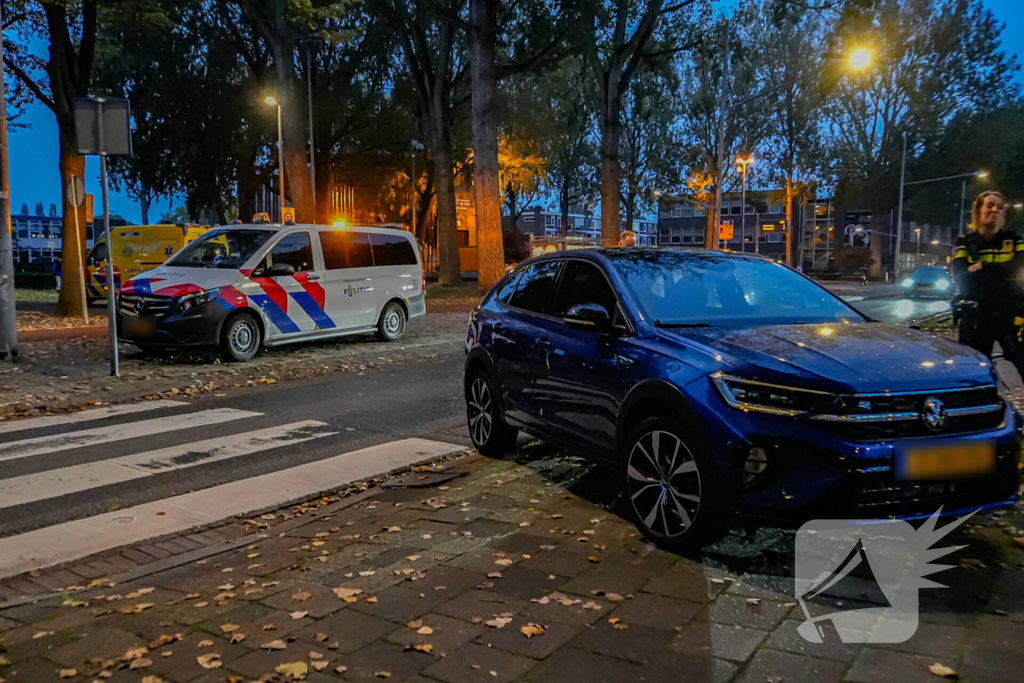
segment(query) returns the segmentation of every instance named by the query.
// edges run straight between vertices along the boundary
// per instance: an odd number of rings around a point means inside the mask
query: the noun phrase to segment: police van
[[[218,346],[227,360],[249,361],[261,347],[371,332],[384,341],[395,341],[403,335],[407,320],[425,315],[425,285],[418,247],[412,234],[401,229],[258,223],[217,227],[205,233],[156,269],[133,278],[122,286],[119,299],[119,336],[145,350],[163,347]]]

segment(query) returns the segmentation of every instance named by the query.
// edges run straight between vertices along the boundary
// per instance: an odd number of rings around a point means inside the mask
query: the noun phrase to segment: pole
[[[964,214],[965,210],[964,207],[966,195],[966,188],[967,182],[964,178],[962,185],[962,192],[959,217],[959,227],[958,236],[962,237],[964,233]]]
[[[17,358],[18,350],[13,253],[13,237],[11,231],[7,128],[5,98],[5,79],[3,70],[0,70],[0,106],[0,135],[0,360],[10,355],[12,360]],[[3,52],[2,41],[0,41],[0,60]]]
[[[719,120],[717,135],[717,163],[716,172],[718,176],[716,184],[716,217],[714,231],[718,234],[722,220],[722,186],[724,182],[725,174],[724,168],[726,123],[729,109],[729,104],[731,73],[730,31],[728,23],[724,23],[726,33],[725,48],[725,67],[723,73],[721,114]],[[706,238],[706,244],[710,244],[711,236]]]
[[[897,281],[900,273],[900,260],[902,236],[903,210],[907,146],[907,138],[905,132],[903,136],[902,157],[900,183],[899,200],[897,211],[896,242],[894,269]]]
[[[279,200],[280,204],[279,213],[279,221],[282,225],[284,222],[285,196],[283,150],[282,121],[281,105],[279,101],[277,104],[277,122],[278,140],[279,162]]]
[[[313,122],[313,106],[312,83],[311,54],[309,41],[306,41],[307,90],[309,127],[309,138],[308,138],[310,162],[310,180],[312,191],[314,211],[314,216],[316,212],[316,194],[315,171],[314,135]]]
[[[415,238],[416,234],[416,175],[415,171],[416,161],[416,156],[415,139],[410,147],[411,153],[411,162],[412,166],[411,177],[411,188],[410,203],[411,223],[412,233]]]
[[[741,203],[742,207],[741,222],[741,229],[742,251],[746,252],[745,243],[746,204],[745,199],[746,198],[747,176],[747,165],[745,162],[742,166],[742,184]],[[755,254],[757,252],[758,247],[755,234]]]
[[[77,255],[78,267],[79,285],[83,293],[82,302],[82,317],[87,324],[89,320],[88,311],[88,297],[84,295],[86,291],[83,250],[79,249]],[[77,186],[75,184],[75,178],[78,176],[72,176],[72,186],[74,194],[75,216],[75,226],[76,234],[82,235],[80,224],[78,208]],[[109,244],[108,246],[108,256],[110,255]],[[83,191],[84,189],[84,178],[83,180]],[[84,202],[84,195],[81,200]],[[87,240],[87,236],[83,243]]]
[[[101,169],[102,197],[104,217],[104,234],[108,252],[105,270],[105,282],[107,290],[108,323],[109,335],[111,346],[111,376],[119,376],[119,361],[117,341],[117,311],[113,263],[113,250],[109,212],[107,164],[103,126],[103,99],[97,99],[97,128],[98,146],[100,151]]]

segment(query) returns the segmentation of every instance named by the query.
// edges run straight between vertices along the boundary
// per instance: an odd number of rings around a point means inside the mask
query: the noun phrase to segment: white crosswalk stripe
[[[221,423],[252,417],[260,417],[262,413],[232,409],[213,409],[194,413],[190,413],[123,424],[117,424],[74,432],[31,438],[0,445],[0,461],[4,461],[108,443]]]
[[[91,409],[69,414],[52,415],[35,418],[9,420],[0,422],[0,434],[59,426],[122,416],[172,407],[186,406],[186,402],[167,400],[155,400],[151,401],[134,403]]]
[[[112,459],[0,480],[0,509],[150,476],[157,474],[211,463],[270,449],[293,445],[338,433],[325,430],[326,424],[318,421],[305,421],[241,434],[215,438]]]

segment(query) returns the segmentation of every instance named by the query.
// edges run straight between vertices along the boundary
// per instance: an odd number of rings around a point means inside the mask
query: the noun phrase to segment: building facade
[[[550,237],[563,236],[562,215],[558,207],[535,205],[525,210],[519,217],[515,225],[525,236]],[[583,237],[591,239],[601,238],[601,217],[599,213],[581,212],[583,205],[573,205],[568,215],[568,223],[564,235],[568,237]],[[620,230],[630,229],[637,233],[637,246],[654,246],[657,238],[657,220],[653,218],[635,218],[628,229],[624,221]]]
[[[732,236],[719,244],[728,250],[762,254],[777,260],[785,260],[787,227],[783,202],[774,202],[769,198],[777,193],[758,193],[748,192],[745,208],[740,193],[724,193],[722,200],[722,224],[727,230],[731,226]],[[659,212],[657,230],[657,245],[662,246],[684,246],[704,248],[707,225],[707,216],[705,205],[688,195],[662,195],[659,199]]]
[[[11,216],[11,225],[14,244],[14,259],[16,263],[30,263],[40,260],[48,261],[60,256],[62,247],[62,217],[57,215],[37,215],[19,214]],[[102,233],[103,227],[90,222],[86,224],[86,244],[88,250],[93,246],[96,232]],[[111,217],[110,221],[111,227],[127,225],[127,221],[119,217]]]

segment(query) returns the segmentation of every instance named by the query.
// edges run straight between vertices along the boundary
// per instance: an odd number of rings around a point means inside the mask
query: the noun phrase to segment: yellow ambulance
[[[137,275],[155,269],[188,244],[209,230],[207,226],[164,224],[111,227],[111,239],[113,246],[113,263],[115,291],[119,290],[122,283]],[[106,262],[108,251],[105,239],[102,235],[87,256],[85,270],[87,298],[91,301],[106,299]]]

